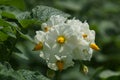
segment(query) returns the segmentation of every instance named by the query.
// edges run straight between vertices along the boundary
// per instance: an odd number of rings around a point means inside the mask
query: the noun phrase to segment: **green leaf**
[[[32,13],[31,13],[33,18],[36,18],[40,20],[41,21],[45,21],[53,15],[60,15],[66,17],[70,17],[70,15],[63,12],[57,9],[51,7],[43,6],[38,6],[32,9]]]
[[[19,31],[20,36],[24,39],[28,40],[34,43],[34,41],[29,35],[25,34],[23,34],[23,33]]]
[[[2,19],[0,19],[0,26],[5,26],[3,27],[11,26],[11,24],[10,24],[6,21]]]
[[[27,19],[31,19],[30,12],[26,11],[27,12],[22,12],[19,10],[13,7],[4,6],[0,6],[1,13],[0,11],[0,13],[3,18],[5,17],[5,18],[18,20]]]
[[[23,19],[25,20],[20,20],[19,22],[22,26],[23,28],[27,28],[34,25],[40,25],[40,21],[39,23],[36,19]]]
[[[1,14],[2,17],[4,17],[12,19],[16,19],[15,15],[10,12],[3,11]]]
[[[0,80],[51,80],[47,78],[41,74],[41,73],[27,70],[19,70],[17,71],[13,70],[9,64],[9,63],[6,62],[3,64],[0,63]]]
[[[2,14],[2,12],[4,13],[5,12],[6,12],[5,15],[7,14],[7,15],[14,15],[15,16],[15,13],[17,15],[17,14],[20,14],[21,12],[20,10],[14,7],[11,7],[11,6],[5,6],[5,5],[2,5],[0,6],[0,14]],[[4,15],[4,14],[3,14]]]
[[[26,80],[49,80],[49,79],[45,77],[38,72],[34,72],[27,70],[21,70],[17,71],[18,73],[23,75],[21,76]]]
[[[9,11],[14,12],[12,11],[17,11],[18,9],[14,7],[2,5],[0,5],[0,11]]]
[[[29,60],[29,58],[25,55],[21,53],[16,52],[14,53],[13,54],[15,58],[20,58],[23,62],[23,59],[25,63],[25,60]]]
[[[0,26],[2,26],[1,31],[5,33],[9,36],[15,38],[16,38],[16,31],[17,27],[14,26],[14,23],[10,23],[2,19],[0,19]]]
[[[0,0],[0,5],[6,5],[13,6],[22,10],[25,10],[26,6],[25,5],[24,0]]]
[[[106,71],[101,72],[99,76],[101,78],[106,79],[110,77],[116,76],[120,76],[120,72],[116,72],[109,70],[104,70]]]
[[[27,19],[31,19],[30,12],[26,11],[27,12],[21,12],[16,15],[16,18],[19,20]]]
[[[7,40],[8,36],[8,35],[0,31],[0,41],[4,41]]]
[[[12,27],[8,26],[6,27],[4,27],[2,31],[4,31],[4,33],[5,33],[11,37],[16,38],[16,32],[13,28],[12,30]]]

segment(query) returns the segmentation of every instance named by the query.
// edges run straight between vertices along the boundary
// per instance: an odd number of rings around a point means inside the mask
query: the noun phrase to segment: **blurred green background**
[[[88,75],[85,75],[79,72],[78,68],[77,64],[76,67],[73,69],[68,70],[71,72],[66,71],[62,73],[63,80],[120,80],[120,0],[13,0],[14,2],[4,4],[7,5],[13,6],[23,11],[31,11],[31,9],[38,5],[44,5],[56,8],[71,15],[71,18],[74,17],[83,21],[87,20],[90,26],[90,29],[92,29],[96,31],[96,42],[100,48],[101,49],[100,51],[96,51],[93,53],[93,57],[90,62],[85,61],[84,63],[88,66],[89,70]],[[39,52],[33,52],[32,50],[34,46],[34,44],[29,41],[25,40],[19,40],[19,41],[16,46],[17,48],[21,50],[23,55],[19,54],[13,54],[11,59],[10,62],[13,68],[17,70],[18,69],[27,69],[39,71],[46,75],[47,68],[45,62],[41,59],[39,57]],[[27,31],[27,35],[28,34],[33,38],[35,34],[34,31],[40,29],[40,28],[33,27],[32,30]],[[75,72],[74,70],[75,68],[78,72]],[[45,63],[41,65],[41,62]],[[76,77],[80,77],[82,79],[80,79]],[[6,1],[4,0],[3,0],[3,2]],[[1,4],[3,4],[3,3],[0,3]],[[43,68],[44,66],[44,70]]]

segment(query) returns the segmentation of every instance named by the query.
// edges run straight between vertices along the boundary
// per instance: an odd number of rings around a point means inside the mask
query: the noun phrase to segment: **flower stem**
[[[61,73],[62,72],[58,71],[57,70],[56,75],[54,79],[55,80],[61,80]]]

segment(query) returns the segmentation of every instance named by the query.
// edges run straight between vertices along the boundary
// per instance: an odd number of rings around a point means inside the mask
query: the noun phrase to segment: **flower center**
[[[60,36],[57,38],[57,42],[60,44],[66,43],[65,42],[65,37],[64,36]]]
[[[85,38],[87,37],[87,34],[84,34],[82,35],[84,39]]]
[[[44,47],[43,46],[42,42],[38,42],[40,43],[36,44],[33,50],[34,51],[40,50]]]
[[[90,46],[91,48],[98,51],[99,50],[101,49],[94,43],[91,43]]]
[[[64,62],[60,60],[59,59],[56,63],[57,66],[59,71],[62,71],[64,66]]]

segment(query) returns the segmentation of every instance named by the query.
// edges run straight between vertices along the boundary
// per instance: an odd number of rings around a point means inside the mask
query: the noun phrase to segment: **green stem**
[[[57,70],[56,75],[54,79],[55,80],[61,80],[61,73],[62,72],[58,71]]]

